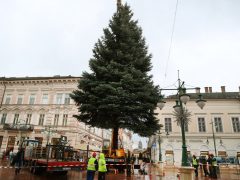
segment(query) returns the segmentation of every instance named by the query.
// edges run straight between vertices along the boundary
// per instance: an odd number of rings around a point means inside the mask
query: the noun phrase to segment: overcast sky
[[[177,79],[177,70],[180,70],[180,77],[190,87],[200,86],[203,90],[204,86],[213,87],[213,92],[220,91],[220,86],[226,86],[226,91],[237,91],[240,84],[239,72],[240,66],[240,0],[179,0],[177,11],[170,58],[168,60],[168,50],[169,50],[175,9],[177,0],[123,0],[123,3],[127,2],[131,7],[134,13],[134,19],[138,20],[149,48],[149,52],[153,55],[152,62],[153,68],[151,72],[155,84],[164,88],[174,84]],[[27,76],[42,76],[65,75],[81,76],[83,71],[89,71],[88,62],[92,55],[92,50],[94,45],[103,34],[103,28],[107,27],[112,16],[116,9],[116,0],[0,0],[0,76],[12,77]]]
[[[143,30],[143,34],[149,47],[149,52],[153,55],[152,62],[153,68],[151,72],[155,84],[163,87],[167,87],[174,84],[177,79],[177,70],[180,70],[180,77],[189,86],[198,86],[202,88],[206,86],[212,86],[214,91],[220,91],[220,86],[225,85],[227,91],[237,91],[240,84],[239,72],[240,62],[240,0],[179,0],[170,56],[168,60],[168,51],[170,46],[170,42],[175,9],[177,0],[123,0],[123,3],[127,2],[131,7],[134,13],[134,19],[139,20],[139,25]],[[92,50],[94,45],[103,34],[103,28],[107,27],[110,19],[116,10],[116,0],[20,0],[0,0],[0,66],[1,64],[0,76],[42,76],[67,75],[80,76],[83,71],[89,71],[88,62],[92,55]]]

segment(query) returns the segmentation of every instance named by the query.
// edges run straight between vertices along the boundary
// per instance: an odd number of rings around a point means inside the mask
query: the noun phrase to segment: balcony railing
[[[33,131],[34,129],[34,125],[30,124],[14,124],[6,123],[3,125],[3,129],[6,130],[10,130],[25,131]]]

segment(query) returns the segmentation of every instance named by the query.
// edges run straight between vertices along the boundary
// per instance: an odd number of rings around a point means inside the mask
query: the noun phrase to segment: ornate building
[[[212,92],[212,88],[206,87],[205,89],[205,93],[202,93],[204,99],[208,101],[203,109],[198,108],[195,102],[197,98],[198,92],[190,94],[190,101],[186,104],[186,108],[191,112],[191,119],[189,124],[185,127],[187,148],[189,156],[195,155],[198,156],[205,155],[209,153],[219,156],[235,156],[240,155],[240,92],[226,92],[224,86],[221,87],[221,92]],[[176,97],[170,96],[165,99],[166,103],[165,107],[161,111],[158,107],[156,111],[158,114],[159,123],[163,125],[163,127],[160,136],[159,134],[150,138],[148,145],[151,149],[151,158],[155,161],[159,161],[159,156],[162,155],[162,161],[168,164],[180,165],[182,154],[182,143],[181,130],[175,121],[172,108],[175,104]]]
[[[24,138],[30,138],[37,139],[43,146],[48,143],[55,144],[60,136],[66,136],[68,141],[68,145],[72,146],[77,149],[86,149],[87,145],[90,149],[101,150],[103,139],[110,139],[111,135],[111,131],[94,128],[90,128],[83,123],[78,122],[72,115],[77,114],[77,108],[72,99],[70,99],[69,95],[77,86],[80,77],[64,76],[55,76],[53,77],[44,77],[4,78],[0,78],[0,153],[13,149],[16,151],[20,140]]]

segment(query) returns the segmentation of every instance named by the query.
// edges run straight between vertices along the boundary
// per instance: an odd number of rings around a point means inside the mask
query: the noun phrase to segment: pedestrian
[[[13,153],[13,149],[11,149],[9,153],[9,163],[11,166],[11,162],[12,164],[14,154]]]
[[[194,166],[195,172],[195,177],[198,177],[198,167],[199,163],[198,160],[195,155],[193,155],[192,164],[193,168]]]
[[[6,159],[5,158],[6,153],[5,149],[2,153],[2,160]]]
[[[126,165],[127,173],[127,177],[131,177],[131,162],[130,151],[128,151],[126,159]]]
[[[98,164],[98,180],[105,180],[105,176],[107,171],[106,163],[104,154],[102,153],[100,153]]]
[[[96,158],[96,154],[95,151],[92,155],[92,157],[88,160],[87,171],[87,180],[94,180],[95,173],[98,168],[98,163]]]
[[[203,156],[202,159],[202,168],[203,166],[204,175],[205,177],[209,175],[209,173],[207,167],[207,160],[205,156]]]
[[[134,164],[136,159],[132,153],[130,160],[131,164],[131,174],[134,174]]]
[[[16,175],[20,173],[21,168],[23,164],[24,158],[24,152],[22,148],[19,148],[19,149],[15,157],[14,156],[15,160],[14,158],[15,166],[15,173]]]
[[[212,164],[211,163],[212,167],[212,178],[217,178],[217,161],[215,157],[214,158],[213,154],[211,154]]]
[[[209,154],[208,157],[207,161],[209,170],[209,177],[213,177],[213,173],[212,168],[213,170],[212,165],[212,154]]]

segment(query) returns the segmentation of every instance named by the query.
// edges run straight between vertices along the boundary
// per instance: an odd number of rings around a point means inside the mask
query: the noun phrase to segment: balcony
[[[6,123],[3,125],[3,129],[5,130],[20,131],[33,131],[34,129],[34,125],[30,124],[14,124]]]

